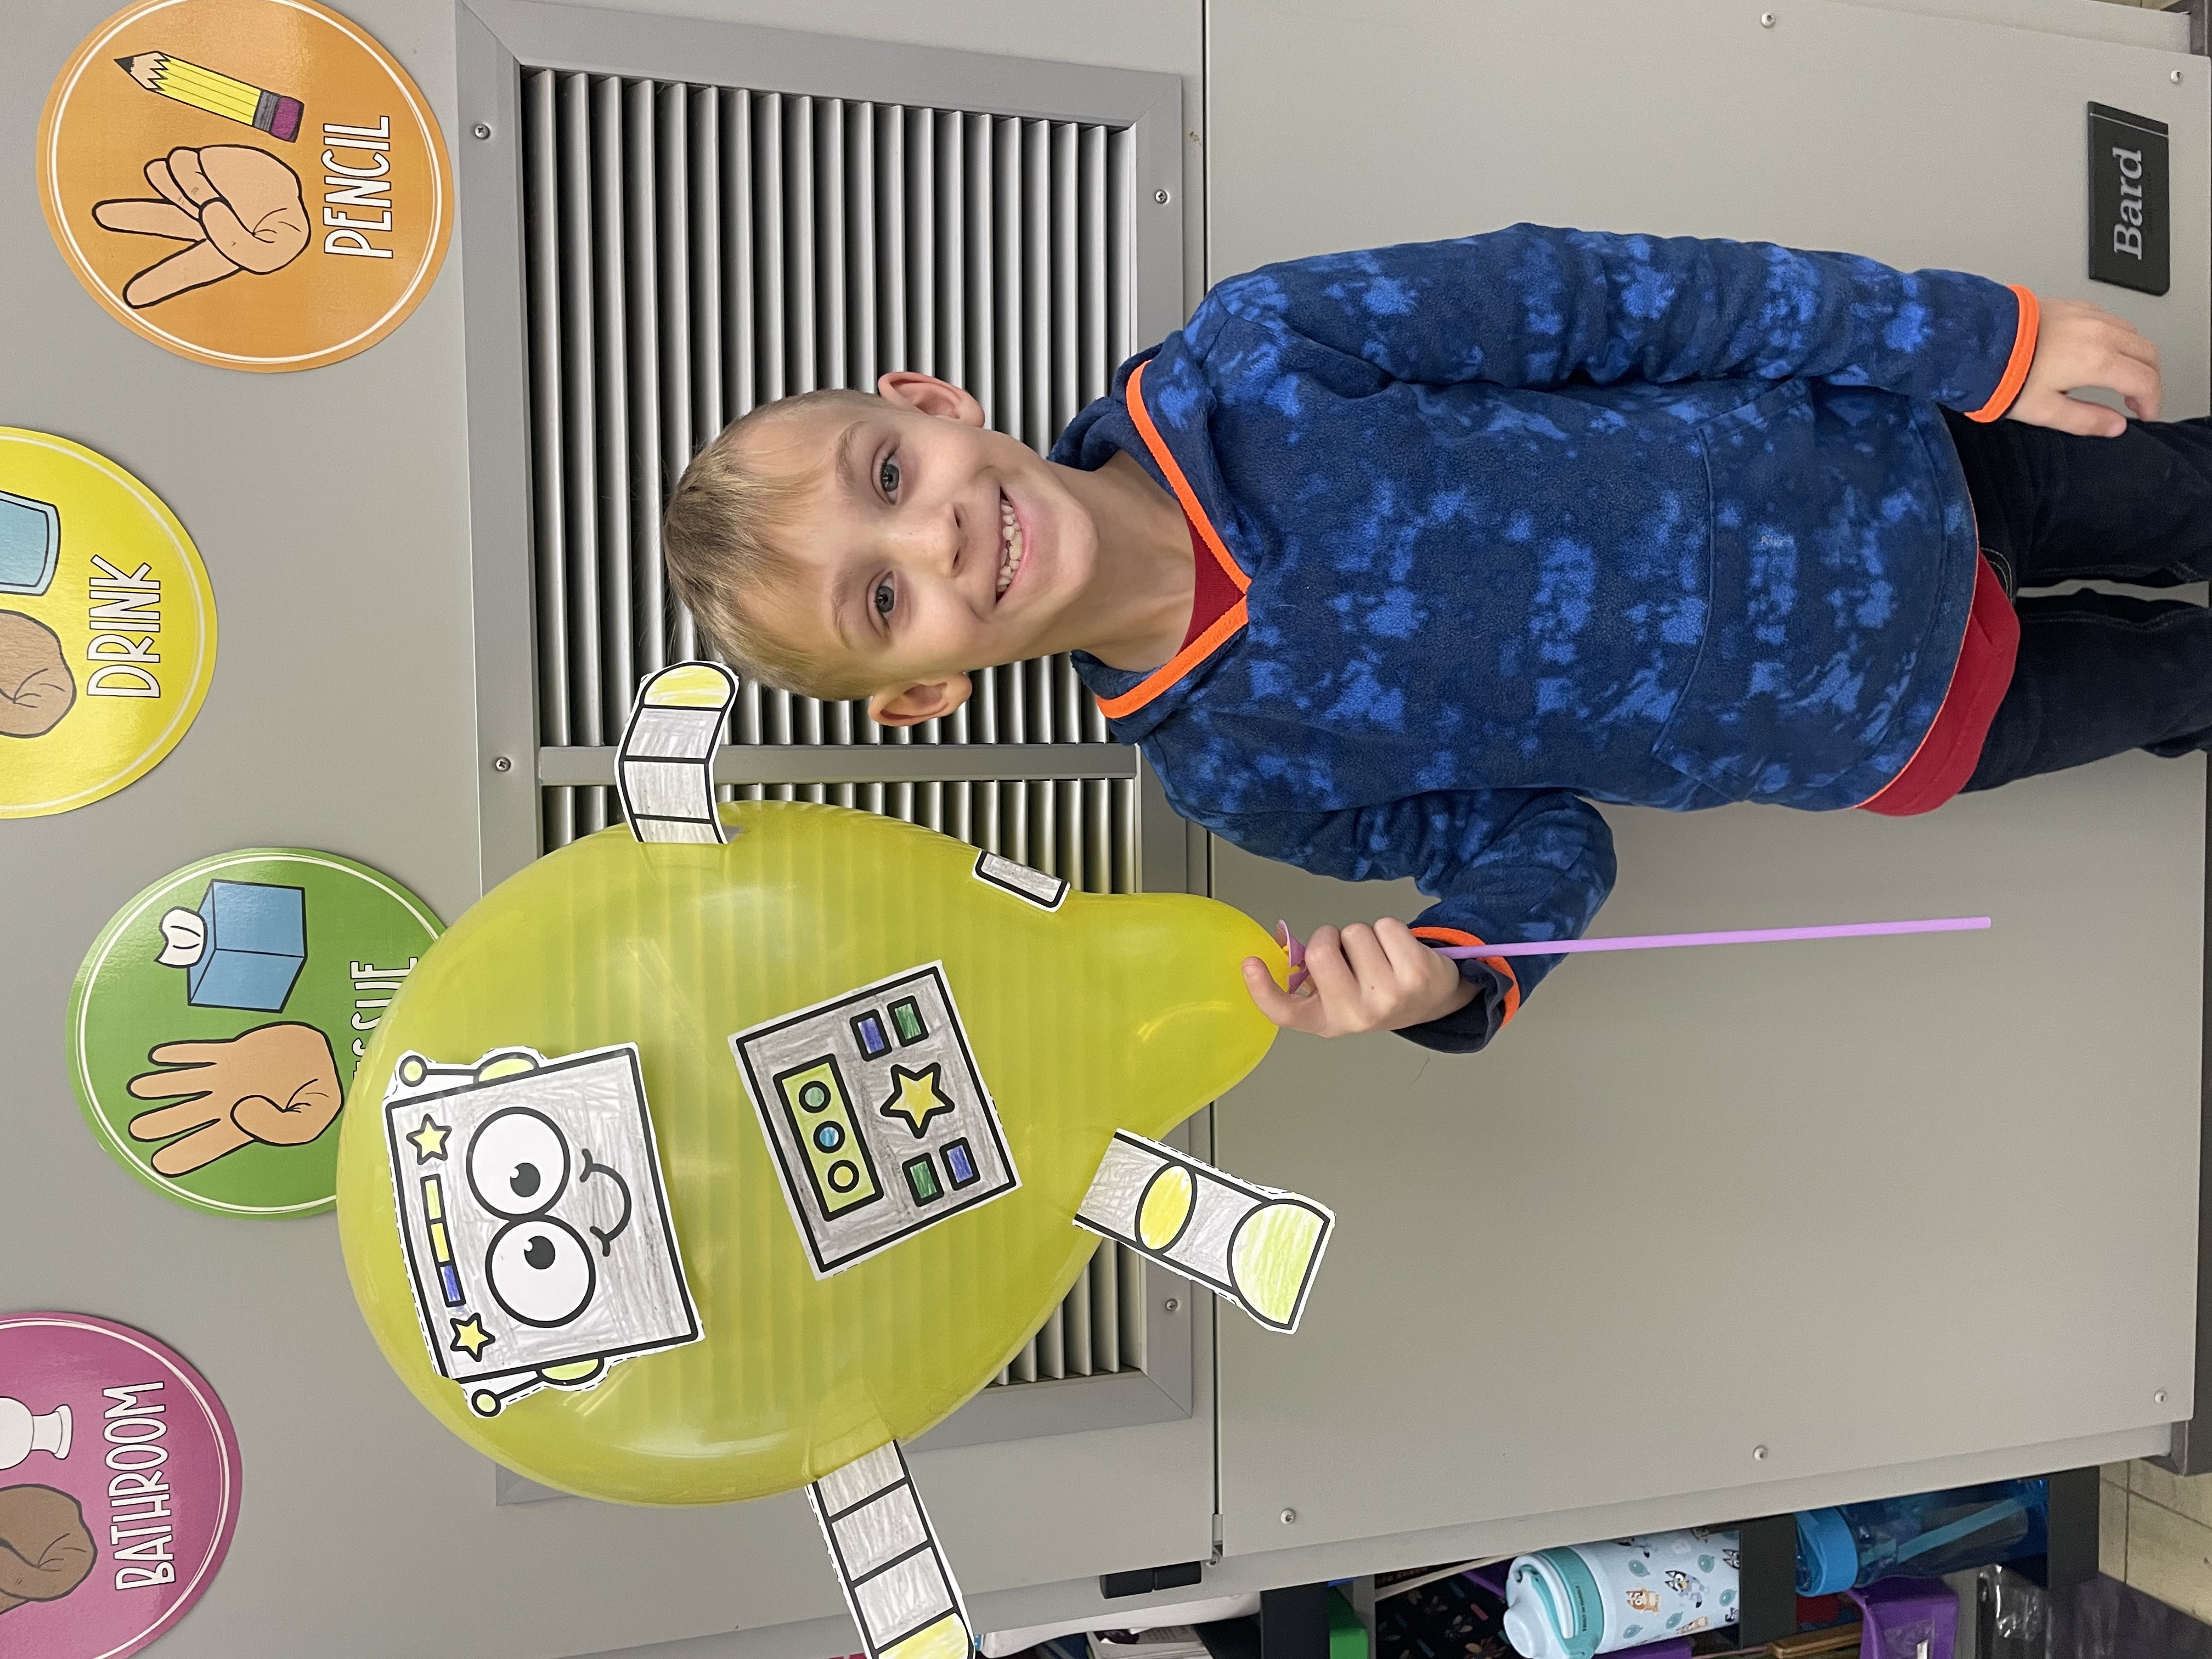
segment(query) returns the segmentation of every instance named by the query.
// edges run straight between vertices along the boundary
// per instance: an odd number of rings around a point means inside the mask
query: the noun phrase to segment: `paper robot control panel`
[[[934,1224],[1015,1188],[1018,1182],[998,1117],[974,1059],[940,963],[905,972],[732,1036],[732,1049],[779,1167],[783,1186],[817,1276],[831,1274]]]

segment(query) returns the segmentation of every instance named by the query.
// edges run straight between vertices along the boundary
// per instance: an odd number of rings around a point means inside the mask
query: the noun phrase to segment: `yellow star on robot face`
[[[919,1139],[934,1117],[952,1112],[956,1105],[939,1089],[942,1067],[940,1062],[933,1062],[917,1073],[893,1065],[894,1092],[878,1108],[882,1115],[903,1120]]]
[[[446,1155],[446,1141],[451,1132],[450,1127],[438,1124],[426,1113],[420,1127],[404,1137],[417,1148],[417,1165],[434,1161],[444,1161]]]
[[[472,1362],[480,1359],[483,1351],[496,1340],[483,1330],[478,1316],[471,1315],[466,1320],[451,1320],[453,1336],[450,1346],[453,1352],[465,1353]]]

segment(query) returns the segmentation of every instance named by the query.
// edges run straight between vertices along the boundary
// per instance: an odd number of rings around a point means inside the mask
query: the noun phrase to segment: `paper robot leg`
[[[893,1442],[834,1472],[807,1487],[809,1499],[823,1534],[845,1601],[860,1632],[867,1659],[964,1659],[975,1644],[964,1604],[910,1477],[901,1448]]]

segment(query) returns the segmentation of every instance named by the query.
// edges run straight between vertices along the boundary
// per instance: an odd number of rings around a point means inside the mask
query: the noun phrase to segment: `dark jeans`
[[[2009,590],[2094,578],[2155,588],[2212,577],[2212,421],[2133,422],[2120,438],[2084,438],[2005,420],[1981,425],[1945,411],[1974,501],[1981,544]],[[2017,599],[2021,633],[2017,665],[1966,790],[1978,790],[2140,748],[2166,757],[2212,748],[2212,610],[2190,603],[2084,592]]]

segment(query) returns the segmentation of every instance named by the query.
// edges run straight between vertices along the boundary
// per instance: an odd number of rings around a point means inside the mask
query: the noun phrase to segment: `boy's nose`
[[[932,520],[924,534],[917,538],[916,558],[927,573],[948,578],[957,574],[970,550],[965,544],[975,529],[956,505],[948,504],[941,514]]]

